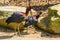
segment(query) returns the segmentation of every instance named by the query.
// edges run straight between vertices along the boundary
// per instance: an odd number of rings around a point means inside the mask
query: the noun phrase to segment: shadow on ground
[[[14,36],[0,36],[0,39],[4,39],[11,38]]]
[[[0,39],[7,39],[7,38],[12,38],[14,35],[10,35],[10,33],[12,33],[14,31],[6,28],[0,27],[0,32],[2,33],[0,34]],[[7,35],[7,33],[9,33],[9,35]],[[4,32],[4,33],[3,33]],[[6,35],[5,35],[6,34]]]
[[[60,35],[56,34],[49,33],[47,32],[43,32],[42,30],[41,35],[41,37],[52,38],[60,38]]]

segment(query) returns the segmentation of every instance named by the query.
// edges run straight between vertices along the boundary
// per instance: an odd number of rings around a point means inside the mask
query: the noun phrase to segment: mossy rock
[[[38,27],[43,30],[48,30],[46,29],[49,22],[47,21],[48,19],[48,17],[45,17],[45,13],[44,16],[42,16],[42,13],[38,19],[37,26]]]
[[[54,21],[51,21],[51,23],[48,28],[49,31],[53,33],[60,34],[60,19],[58,19]],[[58,20],[58,21],[57,22],[57,20]]]
[[[37,27],[38,27],[43,30],[47,29],[46,28],[42,23],[37,23]]]
[[[53,6],[48,8],[48,16],[45,17],[38,21],[37,25],[39,28],[51,33],[58,34],[60,34],[60,4]],[[40,22],[39,23],[39,21],[40,21]]]
[[[60,4],[53,6],[48,8],[48,17],[49,21],[48,28],[47,28],[49,32],[57,34],[60,34],[60,9],[59,11],[60,7]]]
[[[11,23],[7,25],[6,20],[7,19],[0,19],[0,24],[3,28],[4,27],[10,28],[16,30],[14,29],[18,29],[18,28],[18,23]],[[19,23],[20,24],[19,29],[24,29],[24,25],[22,21],[21,23]]]

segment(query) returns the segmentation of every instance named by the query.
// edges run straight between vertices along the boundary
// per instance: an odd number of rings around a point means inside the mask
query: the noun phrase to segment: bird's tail
[[[9,17],[6,21],[7,24],[9,24],[11,20],[11,17]]]

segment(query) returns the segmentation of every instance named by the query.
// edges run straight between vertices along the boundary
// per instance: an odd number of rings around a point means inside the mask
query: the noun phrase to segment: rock
[[[42,29],[48,31],[48,32],[56,34],[60,34],[60,4],[53,6],[48,8],[48,16],[41,18],[41,16],[38,20],[37,26]]]
[[[48,24],[47,21],[47,17],[45,17],[45,13],[43,17],[42,15],[43,15],[42,13],[38,19],[37,25],[40,29],[45,30],[46,30],[47,24]]]
[[[60,4],[53,6],[49,8],[48,9],[48,14],[49,12],[48,17],[49,21],[48,30],[49,31],[52,33],[60,34]]]

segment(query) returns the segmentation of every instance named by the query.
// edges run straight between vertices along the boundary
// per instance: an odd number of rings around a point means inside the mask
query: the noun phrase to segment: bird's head
[[[22,12],[20,12],[23,17],[26,17],[26,13]]]

